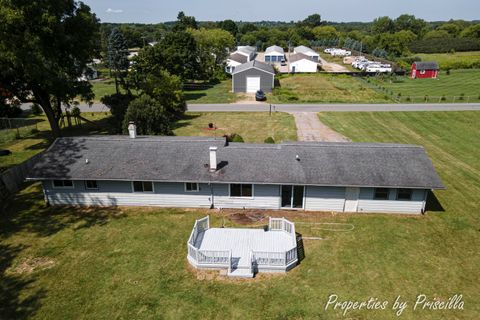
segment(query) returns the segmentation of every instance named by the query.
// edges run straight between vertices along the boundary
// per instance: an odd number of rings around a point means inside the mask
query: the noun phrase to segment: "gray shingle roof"
[[[313,54],[317,55],[319,54],[312,49],[308,47],[301,45],[302,46],[295,47],[294,50],[297,53],[303,53],[308,55],[312,55]]]
[[[251,61],[243,64],[236,67],[234,72],[232,73],[234,74],[238,74],[236,73],[242,72],[251,68],[256,68],[269,73],[274,74],[275,74],[274,68],[270,65],[259,61],[253,60]]]
[[[417,69],[422,70],[439,70],[439,66],[437,62],[433,61],[429,62],[415,62],[416,66]]]
[[[312,59],[311,57],[306,55],[302,53],[296,53],[298,54],[294,54],[290,55],[289,60],[290,62],[294,62],[305,59],[313,62],[315,63],[317,62],[312,61]]]
[[[227,146],[224,139],[180,137],[140,137],[133,139],[123,136],[91,136],[89,137],[58,138],[46,152],[41,155],[27,178],[35,180],[63,179],[82,180],[138,180],[176,182],[238,182],[268,184],[291,184],[337,186],[396,187],[440,189],[443,185],[426,153],[422,147],[409,145],[352,143],[308,143],[302,142],[278,144],[251,144],[231,143]],[[219,164],[219,171],[209,173],[209,146],[218,146],[217,160]],[[296,160],[298,154],[300,161]]]
[[[271,46],[267,48],[266,47],[265,53],[266,55],[272,52],[278,52],[284,54],[284,49],[281,47],[274,45],[275,46]]]
[[[231,55],[230,53],[229,59],[240,63],[246,63],[248,61],[248,57],[244,55],[236,53],[232,53]]]

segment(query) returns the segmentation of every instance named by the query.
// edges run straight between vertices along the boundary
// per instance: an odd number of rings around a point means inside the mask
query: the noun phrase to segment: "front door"
[[[281,188],[281,207],[284,208],[290,208],[301,209],[303,208],[304,190],[304,186],[283,185]]]
[[[347,187],[345,191],[345,200],[344,211],[347,212],[357,212],[358,205],[358,201],[360,190],[358,187]]]

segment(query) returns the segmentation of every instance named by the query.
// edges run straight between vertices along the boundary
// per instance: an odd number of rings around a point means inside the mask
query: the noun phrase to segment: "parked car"
[[[282,59],[281,62],[281,66],[286,66],[287,64],[285,59]]]
[[[264,101],[266,100],[266,96],[264,92],[262,90],[258,90],[255,95],[256,102],[257,101]]]

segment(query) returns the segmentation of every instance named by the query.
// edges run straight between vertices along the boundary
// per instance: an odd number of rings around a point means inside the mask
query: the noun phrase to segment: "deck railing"
[[[223,265],[227,266],[231,269],[231,251],[223,251],[201,250],[196,247],[197,237],[210,228],[209,221],[209,216],[196,220],[188,241],[187,243],[188,249],[188,256],[195,261],[196,265]]]
[[[296,236],[295,227],[294,223],[293,223],[288,220],[284,218],[271,218],[270,216],[269,221],[269,231],[283,231],[291,235],[292,239],[292,243],[296,246]]]
[[[254,251],[252,252],[254,264],[255,263],[260,266],[287,266],[293,262],[297,259],[297,248],[295,247],[290,250],[285,252],[264,252]]]

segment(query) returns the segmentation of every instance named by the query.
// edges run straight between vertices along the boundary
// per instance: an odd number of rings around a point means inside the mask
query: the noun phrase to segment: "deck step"
[[[250,269],[251,268],[246,267],[244,268],[237,268],[226,274],[230,277],[249,278],[253,278],[254,275],[253,274]]]

